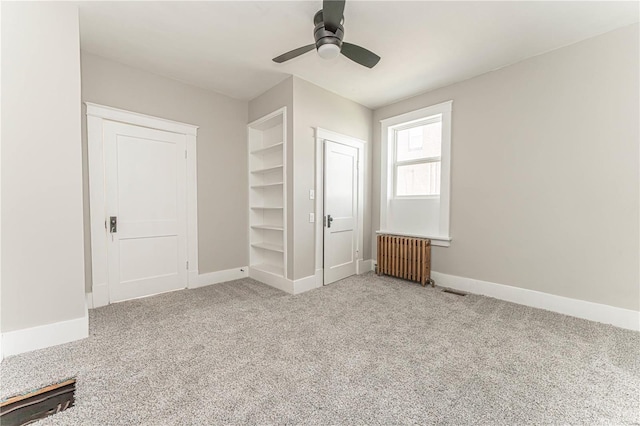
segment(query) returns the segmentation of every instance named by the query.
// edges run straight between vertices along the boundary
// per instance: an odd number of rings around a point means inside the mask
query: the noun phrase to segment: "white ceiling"
[[[321,0],[286,2],[261,1],[205,2],[80,2],[81,47],[85,51],[240,99],[252,99],[292,74],[371,108],[375,108],[412,95],[463,80],[550,50],[639,21],[639,2],[624,2],[505,2],[347,1],[345,12],[345,41],[361,45],[382,56],[380,63],[373,70],[362,67],[341,56],[334,60],[323,60],[312,52],[283,64],[272,63],[271,58],[292,49],[313,42],[313,15],[321,6]]]

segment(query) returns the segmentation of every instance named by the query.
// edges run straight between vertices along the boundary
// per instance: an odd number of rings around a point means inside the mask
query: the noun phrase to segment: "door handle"
[[[330,228],[331,227],[331,223],[334,219],[330,216],[332,215],[327,215],[327,228]]]
[[[109,224],[110,222],[109,231],[111,233],[116,233],[117,231],[117,216],[110,216]]]

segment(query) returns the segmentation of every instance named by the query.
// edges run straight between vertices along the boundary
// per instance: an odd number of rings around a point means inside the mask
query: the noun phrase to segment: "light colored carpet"
[[[0,368],[3,396],[71,376],[78,376],[77,405],[42,422],[55,425],[284,424],[518,424],[640,424],[640,334],[600,324],[478,296],[460,297],[392,278],[381,278],[369,273],[294,297],[249,279],[111,305],[90,312],[90,337],[85,340],[5,359]]]

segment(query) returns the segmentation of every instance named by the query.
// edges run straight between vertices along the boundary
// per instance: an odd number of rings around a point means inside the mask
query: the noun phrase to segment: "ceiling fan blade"
[[[309,52],[316,48],[316,44],[308,44],[308,45],[300,47],[289,52],[283,54],[275,58],[273,58],[273,62],[276,62],[280,64],[291,59],[296,58],[304,53]]]
[[[345,5],[345,0],[323,0],[323,8],[322,12],[324,24],[326,29],[334,33],[341,23],[343,17]]]
[[[289,60],[297,57],[314,49],[315,49],[315,44],[311,44],[306,46],[305,46],[292,50],[277,57],[272,60],[277,63],[282,63]]]
[[[345,42],[343,42],[342,45],[341,53],[348,58],[357,63],[369,68],[373,68],[377,64],[381,58],[377,55],[370,51],[360,46]]]

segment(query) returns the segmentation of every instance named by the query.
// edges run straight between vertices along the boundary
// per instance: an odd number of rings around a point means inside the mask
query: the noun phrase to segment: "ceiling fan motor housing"
[[[342,25],[338,25],[335,32],[326,29],[323,20],[322,10],[319,10],[314,17],[314,22],[315,26],[314,31],[314,37],[317,50],[321,46],[327,44],[332,44],[336,45],[341,48],[344,35],[344,29]]]
[[[323,9],[316,13],[313,20],[314,24],[314,38],[315,42],[292,50],[274,58],[273,61],[277,63],[282,63],[297,57],[315,49],[320,57],[324,59],[335,59],[341,54],[353,61],[368,68],[372,68],[379,62],[380,57],[374,53],[360,46],[347,42],[343,42],[344,34],[344,12],[345,0],[323,0]]]

